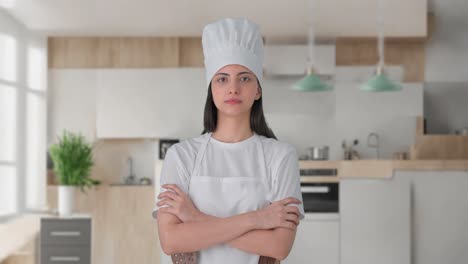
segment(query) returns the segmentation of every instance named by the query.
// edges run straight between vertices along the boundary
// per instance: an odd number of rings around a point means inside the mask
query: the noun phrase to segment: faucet
[[[377,133],[373,132],[369,134],[367,138],[367,143],[368,147],[376,148],[376,151],[377,159],[379,159],[379,135]],[[371,140],[374,139],[375,143],[371,143]]]
[[[125,179],[125,183],[130,184],[136,183],[135,182],[135,176],[133,170],[133,160],[131,156],[128,158],[129,168],[129,177],[128,175]]]

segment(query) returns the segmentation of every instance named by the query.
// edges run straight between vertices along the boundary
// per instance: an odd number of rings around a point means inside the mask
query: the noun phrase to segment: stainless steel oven
[[[301,189],[303,201],[304,211],[307,213],[339,213],[339,183],[313,183],[301,182]]]

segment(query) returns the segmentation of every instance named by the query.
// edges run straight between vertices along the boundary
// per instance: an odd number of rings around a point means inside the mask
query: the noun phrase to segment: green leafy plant
[[[90,188],[92,186],[100,184],[100,180],[96,180],[89,178],[92,166],[94,165],[92,153],[93,147],[85,139],[83,135],[74,133],[64,130],[62,137],[58,138],[58,143],[52,145],[49,150],[51,158],[54,164],[54,170],[57,176],[58,181],[60,185],[66,185],[79,187],[84,193],[86,187]]]

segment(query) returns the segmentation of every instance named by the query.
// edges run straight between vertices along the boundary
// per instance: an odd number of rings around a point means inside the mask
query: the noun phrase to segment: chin
[[[225,110],[221,111],[224,116],[234,117],[246,115],[246,111],[239,109],[223,109]]]

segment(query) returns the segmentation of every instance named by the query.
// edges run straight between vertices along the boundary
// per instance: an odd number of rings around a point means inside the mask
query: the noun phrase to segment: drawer
[[[91,219],[44,219],[44,217],[41,221],[41,244],[46,245],[90,245],[91,241]]]
[[[90,246],[49,246],[41,245],[41,251],[40,256],[41,264],[90,264],[91,262]]]

